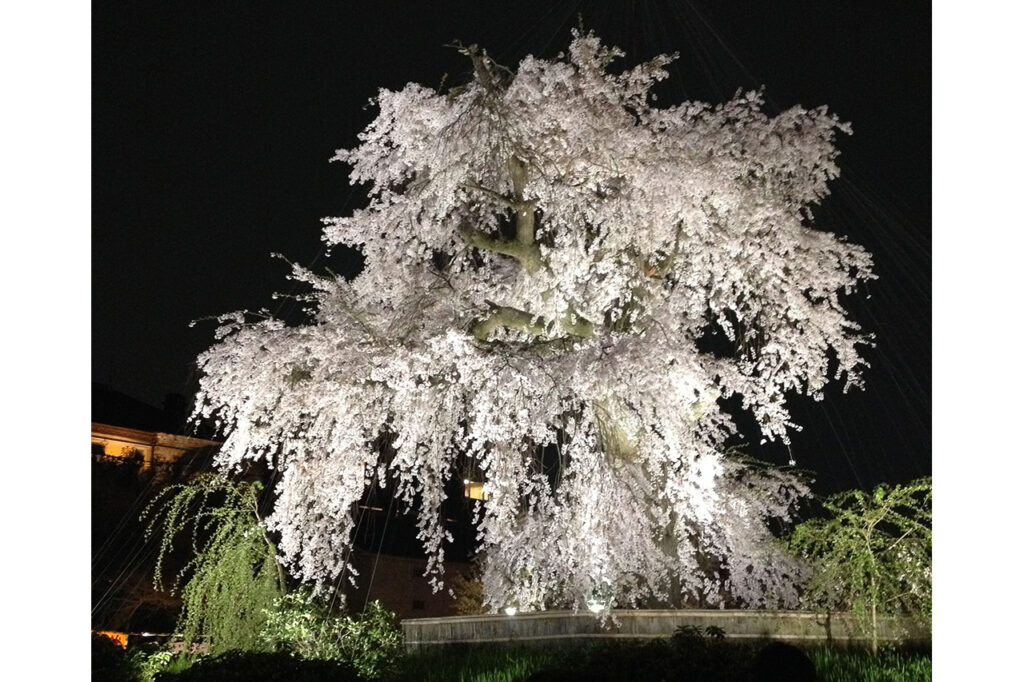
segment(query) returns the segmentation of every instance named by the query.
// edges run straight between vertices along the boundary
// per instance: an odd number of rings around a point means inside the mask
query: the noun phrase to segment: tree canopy
[[[615,62],[624,55],[591,34],[575,33],[567,53],[550,60],[528,56],[512,72],[474,46],[462,48],[474,67],[471,81],[442,93],[417,84],[376,94],[377,116],[352,148],[333,157],[352,166],[351,181],[369,185],[369,204],[348,216],[324,219],[324,241],[359,249],[366,265],[352,281],[295,267],[291,276],[309,285],[309,322],[300,326],[238,314],[225,317],[214,346],[198,358],[202,376],[196,416],[214,419],[227,437],[218,461],[227,468],[247,459],[265,459],[281,473],[270,528],[280,533],[282,554],[298,577],[323,584],[345,572],[354,512],[368,479],[397,481],[398,496],[417,508],[419,537],[432,559],[427,570],[439,579],[448,534],[439,513],[446,482],[468,461],[485,479],[476,519],[480,548],[485,553],[484,590],[488,606],[527,609],[598,600],[607,607],[684,596],[714,604],[728,598],[754,605],[794,604],[797,564],[776,553],[764,520],[787,517],[807,485],[792,473],[727,455],[736,426],[723,401],[735,395],[766,438],[787,441],[793,425],[787,402],[796,393],[820,399],[829,380],[860,385],[866,337],[847,313],[840,297],[873,275],[867,251],[814,227],[810,208],[828,194],[827,182],[837,176],[835,134],[850,128],[826,110],[795,107],[770,118],[758,92],[739,93],[728,103],[658,106],[652,87],[667,76],[668,55],[623,70]]]

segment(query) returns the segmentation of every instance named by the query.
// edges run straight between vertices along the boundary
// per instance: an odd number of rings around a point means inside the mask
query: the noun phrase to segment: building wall
[[[165,464],[175,462],[188,452],[217,444],[215,442],[202,439],[128,428],[93,422],[91,432],[91,440],[94,456],[99,454],[101,447],[103,456],[114,458],[128,458],[140,453],[143,460],[143,469],[147,469],[154,464]]]
[[[379,600],[386,608],[397,613],[400,618],[455,616],[454,599],[448,592],[448,581],[456,575],[468,573],[470,565],[466,563],[445,561],[445,588],[435,593],[423,574],[426,568],[426,559],[387,555],[356,549],[353,553],[352,564],[359,574],[356,578],[357,587],[345,589],[348,608],[357,613],[368,600]]]
[[[102,452],[103,456],[114,458],[129,458],[139,452],[143,457],[144,465],[148,467],[152,463],[153,453],[152,445],[118,438],[106,437],[93,433],[91,440],[93,447],[93,454],[97,455]]]

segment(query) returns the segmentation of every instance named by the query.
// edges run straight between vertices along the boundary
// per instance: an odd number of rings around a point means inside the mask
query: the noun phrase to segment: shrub
[[[91,644],[91,663],[92,679],[110,682],[136,682],[141,679],[141,671],[138,658],[127,651],[108,637],[93,633]]]
[[[191,655],[180,653],[176,654],[167,649],[160,649],[143,655],[140,663],[141,673],[140,679],[144,682],[154,682],[158,673],[178,673],[187,669],[202,657],[198,655]]]
[[[354,617],[328,615],[315,600],[308,589],[301,589],[276,600],[274,610],[266,610],[266,622],[260,637],[263,644],[269,648],[309,660],[313,659],[344,662],[366,677],[377,677],[392,671],[402,654],[403,640],[396,616],[376,601],[370,603],[365,612]]]
[[[844,491],[824,500],[825,517],[807,520],[795,527],[790,543],[795,552],[811,560],[815,573],[803,597],[806,604],[827,610],[850,610],[857,618],[863,631],[870,635],[873,653],[878,653],[881,622],[886,617],[903,616],[930,628],[932,591],[931,509],[932,483],[930,478],[922,478],[903,485],[878,485],[871,494],[860,490]]]
[[[397,616],[383,607],[379,602],[373,601],[368,606],[366,611],[355,619],[347,619],[342,641],[348,661],[363,674],[371,677],[383,674],[391,670],[402,656],[404,642]]]

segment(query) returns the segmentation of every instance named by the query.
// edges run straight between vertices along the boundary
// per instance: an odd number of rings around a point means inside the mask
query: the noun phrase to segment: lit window
[[[482,500],[487,500],[490,496],[483,490],[484,482],[477,481],[473,481],[469,479],[464,479],[464,497],[471,499]]]

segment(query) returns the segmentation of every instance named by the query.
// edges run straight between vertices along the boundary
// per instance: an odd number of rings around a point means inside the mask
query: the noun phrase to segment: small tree
[[[259,482],[235,482],[218,475],[201,475],[189,484],[169,486],[142,514],[148,520],[147,537],[159,532],[161,539],[153,580],[160,588],[176,538],[190,534],[192,556],[175,575],[171,589],[173,593],[185,579],[181,593],[183,604],[178,626],[187,652],[194,641],[204,639],[213,655],[232,649],[257,650],[265,648],[259,636],[267,618],[266,612],[286,590],[285,575],[277,560],[277,549],[265,533],[259,511],[259,503],[262,486]]]
[[[892,487],[881,484],[870,494],[860,490],[844,491],[824,500],[825,517],[808,520],[795,527],[790,546],[811,561],[815,571],[804,596],[805,601],[829,609],[850,609],[871,635],[872,652],[877,653],[880,617],[905,616],[930,626],[931,610],[931,477]]]

